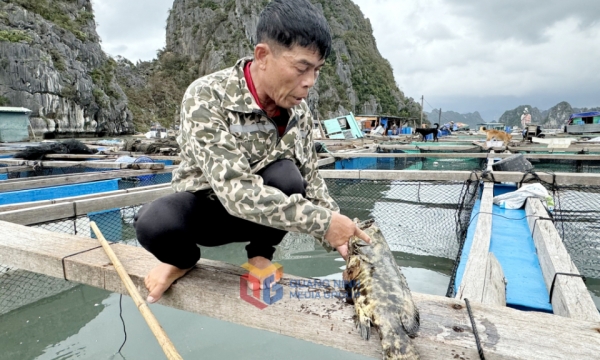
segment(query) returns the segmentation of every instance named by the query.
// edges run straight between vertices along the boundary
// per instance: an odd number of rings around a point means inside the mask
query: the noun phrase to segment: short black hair
[[[269,3],[261,13],[259,19],[257,27],[257,44],[265,42],[272,41],[280,45],[290,49],[295,45],[308,48],[313,48],[318,51],[322,59],[328,57],[331,51],[332,40],[329,26],[324,16],[315,7],[309,0],[274,0]]]

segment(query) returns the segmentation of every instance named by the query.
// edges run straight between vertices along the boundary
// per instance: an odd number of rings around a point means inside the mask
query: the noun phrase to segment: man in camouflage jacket
[[[277,243],[290,231],[314,235],[328,251],[335,247],[343,257],[347,257],[347,242],[352,235],[370,240],[349,218],[339,214],[339,208],[328,192],[325,182],[319,174],[313,139],[313,119],[305,100],[331,50],[331,38],[326,20],[307,0],[276,0],[268,4],[260,16],[254,57],[241,59],[232,67],[198,79],[189,86],[184,95],[181,112],[181,132],[178,138],[181,148],[181,165],[174,171],[172,185],[176,192],[143,207],[136,216],[135,225],[139,242],[160,260],[161,264],[151,271],[146,278],[150,302],[157,301],[174,280],[184,275],[198,261],[200,254],[197,245],[215,246],[233,242],[250,242],[246,248],[250,264],[259,268],[269,267]],[[206,234],[210,224],[217,234]]]

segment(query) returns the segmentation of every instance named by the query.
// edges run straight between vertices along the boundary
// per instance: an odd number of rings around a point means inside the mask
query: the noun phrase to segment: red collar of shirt
[[[252,77],[250,71],[250,66],[252,62],[253,61],[250,61],[245,64],[244,69],[244,76],[248,86],[249,90],[259,107],[264,110],[264,109],[260,101],[254,85]],[[275,117],[280,115],[280,111],[278,107],[275,114],[271,117]]]

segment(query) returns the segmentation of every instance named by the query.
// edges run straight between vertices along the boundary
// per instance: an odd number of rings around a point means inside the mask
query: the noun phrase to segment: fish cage
[[[340,207],[341,213],[351,218],[366,219],[373,218],[377,222],[397,261],[407,276],[411,290],[415,291],[413,286],[417,281],[424,284],[417,291],[445,294],[454,280],[454,276],[473,213],[474,204],[481,195],[481,182],[477,179],[462,181],[416,181],[332,178],[325,176],[329,192]],[[573,260],[580,270],[588,279],[588,287],[593,294],[600,294],[600,263],[597,249],[600,245],[596,235],[600,222],[600,186],[562,185],[548,183],[544,184],[555,198],[554,222]],[[95,221],[108,241],[138,246],[132,221],[143,204],[138,203],[115,208],[104,208],[87,214],[29,224],[33,227],[90,238],[94,238],[89,226],[90,221]],[[71,290],[74,285],[67,281],[25,271],[17,268],[0,265],[0,317],[36,301]],[[313,238],[289,233],[276,251],[275,261],[286,262],[286,271],[294,271],[295,267],[314,267],[315,261],[323,261],[323,254],[311,258],[318,246]],[[443,273],[441,289],[428,289],[426,284],[431,282],[429,275]],[[427,266],[427,277],[411,279],[413,267]],[[242,244],[230,249],[242,261],[244,253]],[[340,263],[332,260],[329,266],[331,272],[339,271]],[[222,261],[232,258],[224,256]]]

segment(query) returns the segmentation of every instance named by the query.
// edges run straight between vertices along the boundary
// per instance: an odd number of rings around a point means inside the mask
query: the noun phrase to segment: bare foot
[[[248,259],[248,263],[253,266],[261,270],[267,268],[273,264],[270,260],[261,256],[257,256],[252,258]],[[275,271],[275,277],[274,281],[269,284],[271,288],[281,279],[281,275],[280,271]],[[250,282],[249,286],[251,290],[255,290],[255,283]],[[260,289],[264,289],[264,282],[260,282]]]
[[[172,265],[164,263],[161,263],[151,270],[145,278],[145,284],[149,292],[147,299],[147,303],[154,303],[160,299],[165,291],[171,286],[173,282],[186,274],[191,269],[180,269]]]

